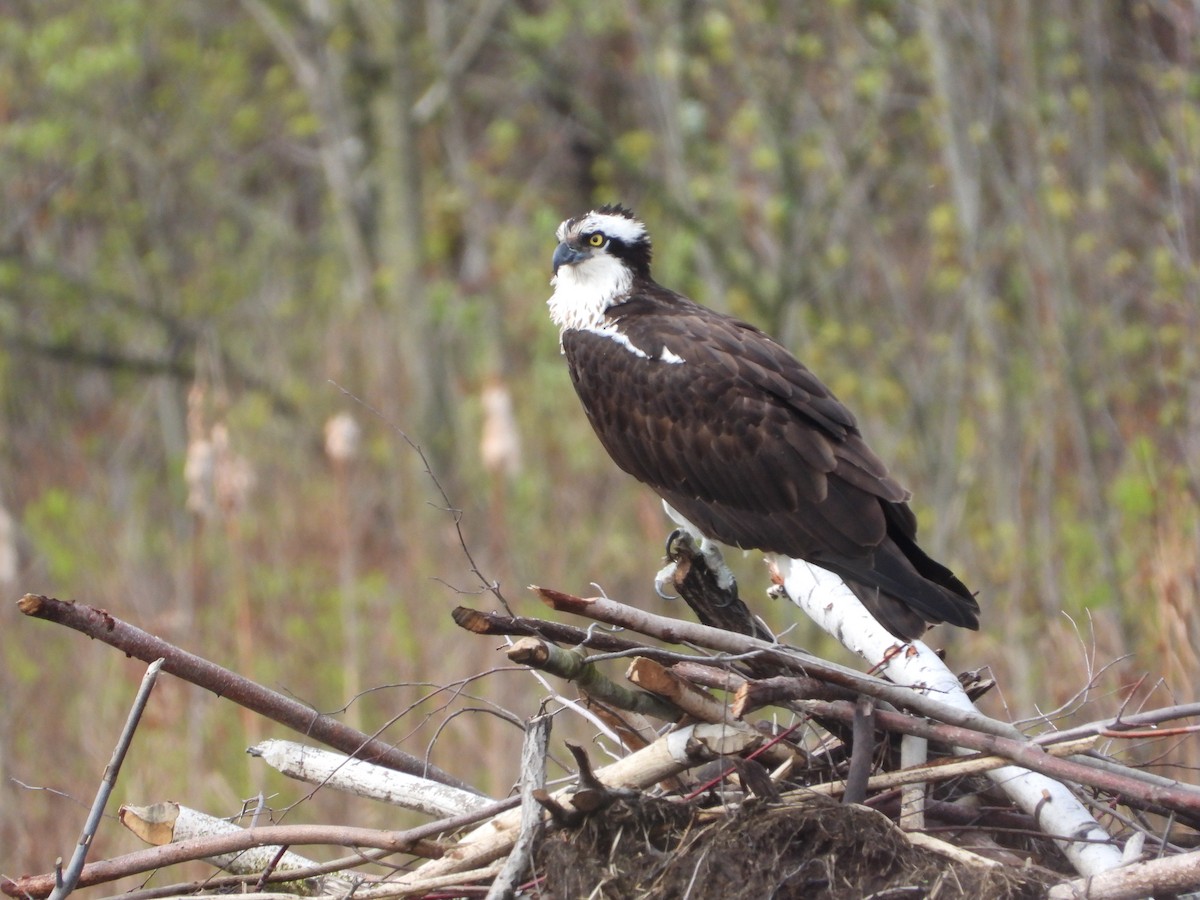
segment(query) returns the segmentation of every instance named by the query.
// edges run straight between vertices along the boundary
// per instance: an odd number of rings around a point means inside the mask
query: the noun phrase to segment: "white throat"
[[[633,273],[620,260],[601,252],[576,264],[561,266],[551,283],[556,288],[547,303],[552,320],[559,326],[560,332],[570,329],[592,330],[601,328],[605,323],[607,309],[630,291]]]

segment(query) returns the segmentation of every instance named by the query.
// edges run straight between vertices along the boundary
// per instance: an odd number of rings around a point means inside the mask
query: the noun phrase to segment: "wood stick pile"
[[[1026,737],[1004,723],[954,710],[910,689],[839,666],[777,643],[685,538],[673,545],[673,586],[692,608],[701,624],[657,616],[605,598],[581,598],[539,587],[533,592],[554,610],[580,618],[578,625],[459,607],[453,614],[458,625],[475,634],[505,636],[507,658],[579,691],[578,707],[618,758],[601,766],[581,747],[570,745],[576,776],[571,784],[553,790],[545,779],[552,715],[527,721],[519,796],[494,801],[424,761],[306,710],[301,715],[279,696],[93,608],[27,595],[20,608],[31,616],[67,625],[202,686],[321,741],[340,752],[284,741],[264,741],[250,752],[291,778],[419,811],[433,821],[405,831],[383,831],[340,824],[241,828],[175,802],[122,807],[120,821],[154,847],[116,859],[88,862],[74,884],[64,884],[62,871],[0,881],[9,897],[43,898],[202,857],[226,872],[211,879],[126,893],[133,900],[239,888],[253,896],[390,897],[764,897],[1140,897],[1200,886],[1200,787],[1119,764],[1098,750],[1123,737],[1187,732],[1168,723],[1200,713],[1189,705],[1153,710]],[[1039,816],[1016,808],[983,773],[1014,764],[1068,785],[1113,836],[1126,865],[1085,879],[1073,877],[1061,839],[1047,837]],[[349,848],[339,859],[318,864],[295,850],[311,843]],[[972,698],[987,691],[990,683],[974,675],[962,678]]]

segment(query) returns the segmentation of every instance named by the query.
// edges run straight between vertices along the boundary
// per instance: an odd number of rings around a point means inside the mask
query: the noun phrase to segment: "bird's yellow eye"
[[[595,232],[590,235],[587,240],[589,245],[593,247],[602,247],[606,242],[606,238],[601,232]]]

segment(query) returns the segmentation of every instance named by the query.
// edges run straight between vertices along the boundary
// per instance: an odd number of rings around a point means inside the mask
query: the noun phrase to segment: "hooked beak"
[[[556,274],[560,267],[564,265],[571,265],[588,258],[591,254],[589,250],[581,250],[573,248],[565,242],[561,242],[557,246],[552,258],[552,270]]]

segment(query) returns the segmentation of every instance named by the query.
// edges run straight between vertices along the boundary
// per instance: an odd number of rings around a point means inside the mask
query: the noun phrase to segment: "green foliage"
[[[1142,533],[1151,525],[1150,519],[1158,509],[1160,488],[1155,470],[1159,454],[1148,436],[1141,436],[1131,444],[1124,469],[1113,480],[1110,486],[1110,501],[1135,532]]]
[[[50,487],[25,506],[22,523],[38,556],[45,564],[48,582],[58,589],[72,595],[85,589],[90,571],[105,567],[105,561],[97,552],[97,536],[105,526],[107,514],[89,498],[59,487]]]

